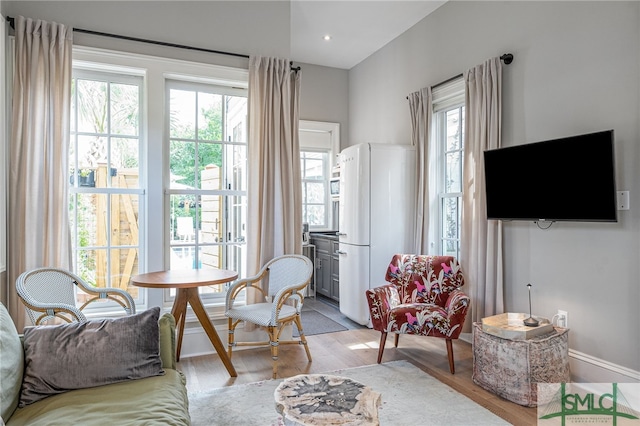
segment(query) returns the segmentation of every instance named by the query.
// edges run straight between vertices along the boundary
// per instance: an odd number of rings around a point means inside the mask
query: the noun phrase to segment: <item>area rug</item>
[[[350,378],[366,385],[382,394],[382,403],[379,410],[380,426],[409,425],[508,425],[510,424],[488,410],[406,361],[401,360],[361,367],[334,371],[327,373]],[[244,425],[257,426],[282,426],[282,417],[275,411],[274,392],[282,380],[268,380],[249,384],[234,386],[189,394],[189,408],[193,426],[240,426]]]
[[[303,330],[306,336],[343,331],[347,330],[347,328],[329,318],[321,313],[311,309],[307,310],[303,309],[301,315],[301,319]],[[293,326],[293,336],[298,337],[299,335],[297,327]]]

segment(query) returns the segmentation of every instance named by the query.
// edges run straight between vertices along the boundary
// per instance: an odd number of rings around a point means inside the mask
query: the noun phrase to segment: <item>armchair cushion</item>
[[[24,334],[25,365],[24,376],[19,405],[23,407],[51,395],[62,393],[70,390],[87,388],[129,380],[164,375],[159,348],[159,330],[158,323],[160,308],[156,307],[141,313],[121,318],[67,324],[56,326],[39,326],[26,328]]]

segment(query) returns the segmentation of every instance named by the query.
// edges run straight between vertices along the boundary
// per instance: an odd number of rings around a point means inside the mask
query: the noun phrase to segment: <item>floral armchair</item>
[[[373,328],[381,332],[381,337],[377,362],[381,362],[387,336],[390,332],[395,333],[395,347],[398,347],[399,334],[412,334],[445,338],[446,342],[450,373],[455,374],[452,340],[459,338],[471,299],[460,289],[464,284],[464,278],[458,261],[453,256],[438,256],[403,254],[396,254],[390,262],[385,278],[390,284],[385,285],[366,291]]]

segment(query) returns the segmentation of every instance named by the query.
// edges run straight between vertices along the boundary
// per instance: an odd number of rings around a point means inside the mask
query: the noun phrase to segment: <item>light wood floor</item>
[[[393,345],[393,337],[388,338],[382,362],[404,359],[468,397],[510,423],[516,425],[535,425],[537,421],[536,409],[519,406],[486,391],[472,382],[472,349],[470,344],[461,340],[454,341],[454,350],[456,373],[450,375],[444,339],[406,335],[402,335],[397,349]],[[322,373],[339,369],[357,367],[376,363],[380,333],[369,329],[355,329],[341,332],[309,336],[307,338],[313,361],[308,362],[303,348],[296,345],[285,345],[280,347],[279,367],[279,379],[306,373]],[[248,383],[270,379],[272,371],[271,359],[269,349],[265,347],[234,352],[232,360],[239,376],[231,379],[217,355],[211,355],[181,359],[178,366],[187,378],[187,387],[190,392]],[[471,418],[469,425],[474,424]]]

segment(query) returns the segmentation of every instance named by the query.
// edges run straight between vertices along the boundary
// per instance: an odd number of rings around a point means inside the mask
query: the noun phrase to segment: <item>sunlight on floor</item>
[[[374,341],[369,341],[371,342],[367,342],[349,346],[347,347],[351,350],[358,350],[374,348],[378,348],[378,342]]]

